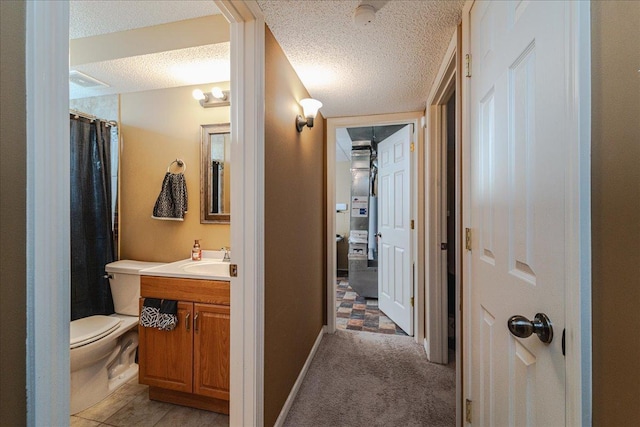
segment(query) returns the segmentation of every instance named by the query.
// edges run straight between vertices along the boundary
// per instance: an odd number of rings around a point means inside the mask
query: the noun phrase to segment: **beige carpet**
[[[325,335],[286,420],[283,426],[292,427],[313,427],[332,426],[364,427],[381,426],[389,427],[422,426],[455,426],[455,369],[452,364],[446,366],[429,363],[422,347],[413,342],[413,338],[400,336],[351,331],[338,331],[333,335]]]

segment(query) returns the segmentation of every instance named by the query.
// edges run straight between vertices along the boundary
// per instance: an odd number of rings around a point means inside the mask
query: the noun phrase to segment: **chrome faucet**
[[[225,262],[229,262],[231,261],[230,254],[230,248],[222,247],[221,250],[224,251],[224,256],[222,261]]]

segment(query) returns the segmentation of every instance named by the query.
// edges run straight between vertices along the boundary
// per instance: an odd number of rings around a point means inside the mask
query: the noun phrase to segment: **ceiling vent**
[[[69,81],[81,87],[89,89],[94,88],[109,87],[109,85],[105,83],[83,73],[76,70],[71,70],[69,74]]]

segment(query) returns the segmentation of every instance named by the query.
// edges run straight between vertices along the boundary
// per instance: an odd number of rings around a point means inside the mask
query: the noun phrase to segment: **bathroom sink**
[[[217,261],[201,260],[203,261],[193,261],[181,266],[181,269],[187,273],[194,274],[201,274],[207,276],[222,276],[229,277],[229,263],[225,262]]]
[[[201,261],[193,261],[189,259],[169,263],[141,270],[140,275],[153,276],[170,277],[200,279],[217,280],[230,281],[230,263],[223,261],[224,252],[220,251],[203,251],[203,257]]]

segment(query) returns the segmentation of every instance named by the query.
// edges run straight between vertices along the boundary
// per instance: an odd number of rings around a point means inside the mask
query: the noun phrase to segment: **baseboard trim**
[[[308,371],[310,365],[317,351],[326,329],[326,326],[323,326],[313,346],[301,371],[296,381],[293,386],[289,395],[273,427],[281,427],[283,424],[288,414],[297,395],[303,381]]]

